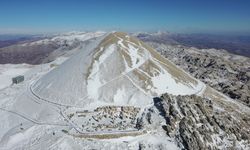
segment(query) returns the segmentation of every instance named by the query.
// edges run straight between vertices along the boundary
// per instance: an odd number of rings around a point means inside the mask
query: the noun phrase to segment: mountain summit
[[[237,102],[207,86],[202,82],[194,78],[160,55],[156,51],[139,40],[124,33],[118,32],[112,32],[89,38],[82,37],[80,41],[68,58],[58,58],[53,62],[36,66],[30,71],[25,74],[25,80],[22,84],[12,85],[1,91],[0,96],[3,107],[1,112],[1,123],[5,132],[0,132],[1,139],[0,146],[6,149],[45,149],[69,149],[196,149],[250,149],[250,133],[249,129],[250,123],[250,108]],[[10,93],[8,98],[5,93]],[[74,33],[69,35],[75,37]]]
[[[31,87],[34,93],[40,97],[51,100],[53,102],[73,106],[83,106],[97,102],[118,105],[129,105],[144,106],[152,102],[152,97],[159,96],[164,93],[167,93],[175,95],[185,95],[198,94],[204,88],[204,84],[193,78],[166,59],[162,57],[153,49],[137,39],[121,32],[114,32],[99,38],[96,42],[88,43],[76,54],[60,66],[41,78],[40,80]]]

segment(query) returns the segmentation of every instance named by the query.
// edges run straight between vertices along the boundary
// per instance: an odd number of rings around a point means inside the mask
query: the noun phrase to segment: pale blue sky
[[[112,30],[135,31],[149,31],[166,30],[171,32],[200,33],[250,33],[250,1],[246,0],[161,0],[79,0],[4,0],[0,0],[0,33],[34,33],[57,32],[76,30]]]

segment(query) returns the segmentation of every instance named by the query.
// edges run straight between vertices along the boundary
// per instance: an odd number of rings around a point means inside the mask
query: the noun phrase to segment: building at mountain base
[[[24,81],[24,76],[20,75],[12,78],[12,82],[13,84],[17,84]]]

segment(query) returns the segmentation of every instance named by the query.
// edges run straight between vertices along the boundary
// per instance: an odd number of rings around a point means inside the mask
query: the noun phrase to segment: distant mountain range
[[[223,49],[228,51],[228,52],[244,56],[250,57],[250,36],[222,35],[202,34],[173,34],[166,32],[159,32],[157,33],[137,33],[136,36],[142,40],[145,41],[153,41],[159,43],[169,44],[174,45],[182,45],[190,47],[195,47],[201,49],[210,49],[208,48]]]
[[[20,43],[34,41],[34,40],[38,40],[42,38],[41,36],[27,35],[2,35],[0,33],[0,48],[6,47],[9,46]]]
[[[77,33],[72,32],[63,34],[58,35],[46,36],[40,35],[34,36],[30,36],[22,35],[24,36],[17,35],[17,37],[11,36],[6,35],[1,37],[2,41],[0,41],[0,64],[5,64],[9,63],[14,64],[24,63],[33,64],[38,64],[50,62],[54,60],[57,57],[63,54],[67,51],[71,50],[75,48],[85,40],[96,37],[97,36],[102,33],[95,33],[79,32]]]
[[[48,62],[52,61],[59,55],[61,55],[67,51],[71,50],[78,46],[81,42],[81,37],[85,36],[86,32],[80,32],[76,33],[72,32],[68,32],[70,33],[49,36],[39,35],[0,35],[0,64],[4,64],[8,63],[15,64],[22,63],[35,64],[39,64]],[[181,45],[189,47],[195,47],[201,49],[207,49],[211,48],[220,49],[224,49],[231,53],[240,55],[250,57],[250,36],[225,36],[202,34],[174,34],[167,32],[144,33],[140,32],[141,33],[133,33],[132,35],[137,37],[142,40],[146,42],[153,42],[161,44],[176,45]],[[90,33],[90,37],[95,36]]]

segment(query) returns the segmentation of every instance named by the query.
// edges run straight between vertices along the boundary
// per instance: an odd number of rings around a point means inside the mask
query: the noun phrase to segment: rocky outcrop
[[[250,109],[246,106],[228,99],[223,95],[209,87],[203,92],[206,93],[200,96],[194,95],[180,96],[176,96],[168,94],[164,94],[160,97],[155,97],[153,100],[153,106],[145,109],[142,114],[137,120],[136,126],[138,130],[143,130],[160,133],[165,132],[166,136],[174,140],[177,145],[180,149],[194,150],[201,150],[206,149],[211,150],[226,149],[250,149]],[[159,127],[163,130],[162,131],[158,129]]]
[[[153,42],[148,42],[151,46],[158,50],[161,54],[183,69],[188,72],[196,78],[199,79],[215,89],[223,93],[231,98],[242,102],[248,106],[250,106],[250,59],[246,57],[230,54],[223,50],[208,49],[204,49],[190,48],[182,46],[175,46],[155,43]]]
[[[162,126],[168,136],[175,138],[180,147],[186,149],[245,149],[250,148],[250,132],[249,128],[250,124],[250,118],[247,114],[243,113],[238,113],[237,110],[231,111],[226,110],[231,106],[218,106],[216,102],[207,98],[203,98],[195,95],[187,96],[174,96],[166,94],[159,98],[154,98],[155,107],[159,110],[160,114],[165,118],[166,124]]]

